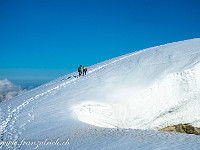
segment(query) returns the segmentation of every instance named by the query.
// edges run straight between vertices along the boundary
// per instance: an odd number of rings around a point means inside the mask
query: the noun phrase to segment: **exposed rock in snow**
[[[188,124],[182,124],[178,125],[170,126],[164,128],[158,131],[163,131],[178,132],[182,133],[193,134],[200,135],[200,128],[198,128]]]

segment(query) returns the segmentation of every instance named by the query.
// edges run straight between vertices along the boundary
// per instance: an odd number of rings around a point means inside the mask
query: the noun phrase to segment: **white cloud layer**
[[[3,101],[13,98],[13,97],[23,93],[26,92],[26,89],[22,89],[20,85],[15,85],[8,80],[6,79],[2,80],[0,80],[0,101]]]

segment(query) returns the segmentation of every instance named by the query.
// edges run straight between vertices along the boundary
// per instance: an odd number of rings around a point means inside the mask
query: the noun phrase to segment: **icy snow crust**
[[[122,56],[88,67],[88,72],[87,76],[77,77],[77,73],[70,74],[50,82],[17,97],[1,103],[1,141],[15,140],[19,141],[24,139],[28,140],[57,139],[64,140],[69,138],[70,142],[68,146],[40,146],[38,149],[105,149],[153,149],[157,148],[168,149],[198,149],[200,145],[200,136],[173,133],[150,131],[163,128],[170,125],[174,125],[182,123],[189,123],[200,128],[200,38],[172,43],[147,49]],[[8,146],[2,145],[2,149],[27,149],[27,146],[11,145]],[[35,146],[29,146],[28,149],[33,149]],[[143,130],[132,130],[134,129],[145,129]]]

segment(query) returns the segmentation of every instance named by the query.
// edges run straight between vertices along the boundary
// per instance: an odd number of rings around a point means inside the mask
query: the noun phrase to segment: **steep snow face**
[[[168,75],[160,81],[156,82],[151,86],[146,89],[142,90],[137,93],[139,95],[134,95],[134,88],[127,89],[124,91],[114,91],[117,93],[111,94],[116,95],[116,103],[87,102],[82,103],[75,107],[74,106],[74,110],[80,120],[87,123],[102,127],[114,128],[115,127],[122,128],[145,129],[160,129],[167,126],[172,125],[183,123],[190,123],[196,126],[200,126],[200,76],[200,64],[190,69]]]
[[[159,129],[171,125],[183,123],[190,123],[195,126],[200,126],[200,45],[200,38],[163,45],[151,48],[125,55],[88,67],[88,72],[87,76],[77,77],[77,72],[65,76],[50,82],[7,101],[1,103],[1,140],[20,140],[24,139],[39,140],[49,138],[53,139],[71,137],[71,139],[79,139],[79,133],[83,134],[82,131],[92,129],[96,136],[100,135],[99,127],[110,128],[154,129]],[[109,130],[106,129],[106,133],[100,136],[102,139],[111,133],[117,134],[117,131]],[[81,150],[81,143],[88,143],[84,137],[78,141]],[[124,141],[123,137],[115,137],[120,140]],[[19,148],[16,146],[11,146],[10,149]],[[120,141],[112,143],[111,147]],[[167,137],[168,135],[163,133],[162,135]],[[129,136],[124,139],[129,140]],[[198,138],[196,143],[200,143]],[[89,145],[86,149],[91,149]],[[128,132],[127,136],[133,131]],[[76,149],[75,144],[73,148],[71,149]],[[108,139],[112,141],[113,137]]]
[[[200,40],[198,39],[169,44],[148,49],[117,58],[110,63],[106,63],[104,70],[98,72],[98,76],[102,82],[93,87],[91,96],[84,101],[74,107],[73,109],[79,120],[96,126],[112,128],[116,127],[121,128],[148,129],[159,129],[171,125],[183,123],[190,123],[196,126],[200,126],[200,63]]]

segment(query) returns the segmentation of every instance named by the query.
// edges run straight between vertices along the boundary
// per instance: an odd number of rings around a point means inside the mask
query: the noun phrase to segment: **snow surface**
[[[7,101],[1,103],[1,148],[6,149],[87,149],[85,150],[104,149],[108,150],[116,149],[199,149],[200,145],[200,136],[177,133],[161,132],[155,131],[170,125],[176,125],[182,123],[189,123],[200,128],[200,38],[172,43],[143,50],[125,55],[88,67],[88,72],[87,76],[77,77],[77,72],[64,76]],[[68,141],[68,145],[38,145],[27,145],[13,144],[7,145],[2,142],[9,141],[44,141],[45,139],[54,140],[59,139],[61,141]]]

